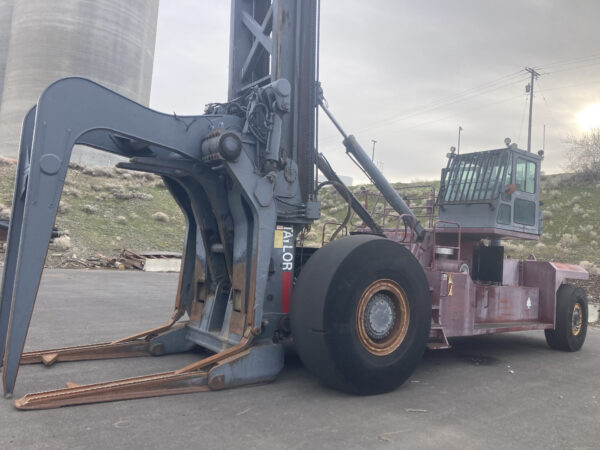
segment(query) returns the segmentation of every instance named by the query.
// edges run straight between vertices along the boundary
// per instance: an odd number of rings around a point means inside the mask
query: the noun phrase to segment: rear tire
[[[588,312],[587,297],[585,291],[581,288],[567,284],[561,285],[557,293],[556,306],[556,326],[554,330],[545,330],[545,335],[548,345],[553,349],[573,352],[579,350],[582,346],[586,337],[588,317]]]
[[[364,395],[388,392],[402,384],[412,373],[422,357],[429,335],[431,319],[431,307],[428,283],[422,267],[413,255],[402,245],[384,238],[370,235],[355,235],[332,242],[315,253],[303,267],[294,289],[291,313],[291,325],[295,348],[305,366],[325,384],[342,391]]]

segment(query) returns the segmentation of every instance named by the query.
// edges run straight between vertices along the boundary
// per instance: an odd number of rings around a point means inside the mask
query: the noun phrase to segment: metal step
[[[435,331],[436,336],[432,337],[430,342],[428,342],[427,347],[430,350],[436,350],[447,349],[451,348],[449,343],[445,334],[444,327],[440,324],[434,322],[431,326],[431,330]]]

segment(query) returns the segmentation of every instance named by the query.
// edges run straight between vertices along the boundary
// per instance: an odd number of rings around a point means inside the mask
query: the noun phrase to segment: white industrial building
[[[0,0],[0,157],[17,158],[21,126],[25,114],[33,106],[44,89],[55,80],[71,76],[80,76],[91,79],[144,105],[148,105],[151,86],[159,0]],[[87,165],[107,165],[113,163],[111,154],[83,149],[75,150],[72,160]]]

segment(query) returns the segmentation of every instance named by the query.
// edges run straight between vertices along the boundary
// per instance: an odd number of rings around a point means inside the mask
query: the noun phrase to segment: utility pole
[[[377,140],[371,139],[372,143],[373,143],[372,152],[372,162],[374,162],[375,145],[377,142]]]
[[[529,113],[528,136],[527,152],[531,152],[531,142],[532,120],[533,97],[534,89],[534,80],[538,78],[540,74],[536,70],[528,67],[524,69],[531,74],[531,79],[530,83],[526,88],[526,92],[529,92],[530,96]]]
[[[461,137],[461,133],[463,129],[462,126],[459,126],[458,133],[457,154],[460,155],[460,147]]]

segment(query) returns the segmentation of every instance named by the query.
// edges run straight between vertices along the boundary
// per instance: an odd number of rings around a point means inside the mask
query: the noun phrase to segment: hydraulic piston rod
[[[417,236],[418,240],[422,240],[425,234],[425,230],[412,211],[393,187],[387,180],[358,142],[354,136],[346,133],[326,106],[323,97],[319,96],[319,104],[323,110],[344,138],[343,143],[348,153],[350,153],[372,181],[386,200],[398,214],[411,216],[413,220],[413,229]]]

